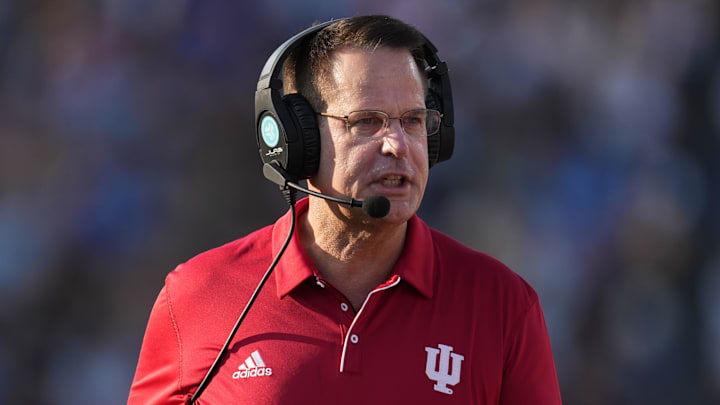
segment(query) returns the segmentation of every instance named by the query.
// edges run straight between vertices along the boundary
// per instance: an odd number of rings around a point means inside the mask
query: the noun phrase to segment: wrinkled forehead
[[[355,104],[359,98],[371,100],[380,97],[393,97],[399,99],[405,99],[409,102],[424,102],[427,89],[427,84],[424,73],[408,50],[383,47],[368,50],[353,48],[345,48],[337,50],[332,54],[327,84],[323,90],[324,98],[329,102],[341,102],[345,104]]]

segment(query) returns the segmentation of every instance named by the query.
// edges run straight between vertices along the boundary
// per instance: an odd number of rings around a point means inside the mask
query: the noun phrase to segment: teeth
[[[395,187],[399,186],[403,184],[403,179],[401,176],[391,175],[391,176],[384,177],[382,181],[382,185],[388,187]]]

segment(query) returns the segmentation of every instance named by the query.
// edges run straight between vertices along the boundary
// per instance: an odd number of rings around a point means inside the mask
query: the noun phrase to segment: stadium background
[[[0,394],[4,403],[41,404],[124,404],[149,311],[166,274],[185,259],[272,222],[287,209],[276,187],[262,178],[253,133],[253,92],[263,61],[278,44],[313,21],[366,13],[388,13],[415,25],[433,41],[452,70],[457,122],[456,152],[452,160],[433,168],[421,216],[430,224],[473,247],[498,257],[535,286],[545,309],[565,404],[716,404],[720,402],[720,171],[717,157],[720,147],[720,3],[711,0],[563,1],[476,0],[416,1],[344,0],[233,2],[188,0],[6,1],[0,2]]]

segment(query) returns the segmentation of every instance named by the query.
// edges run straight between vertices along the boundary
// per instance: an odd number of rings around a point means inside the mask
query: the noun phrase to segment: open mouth
[[[405,184],[405,178],[401,176],[397,175],[390,175],[386,177],[385,177],[381,180],[381,184],[386,187],[399,187]]]

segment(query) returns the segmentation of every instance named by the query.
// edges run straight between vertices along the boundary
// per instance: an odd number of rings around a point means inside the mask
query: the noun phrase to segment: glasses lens
[[[362,111],[358,112],[353,112],[348,116],[347,123],[349,130],[353,135],[362,136],[372,136],[379,132],[383,128],[385,120],[388,118],[380,112],[372,111]]]
[[[406,133],[410,135],[417,136],[426,136],[426,130],[427,114],[426,110],[412,110],[407,112],[402,115],[402,122],[403,128]]]
[[[426,123],[426,130],[427,136],[433,135],[437,133],[440,128],[441,120],[442,116],[440,112],[436,110],[426,110],[427,114]]]
[[[441,120],[441,114],[436,110],[426,110],[412,110],[405,113],[402,117],[404,129],[409,135],[420,136],[429,136],[438,132]]]

